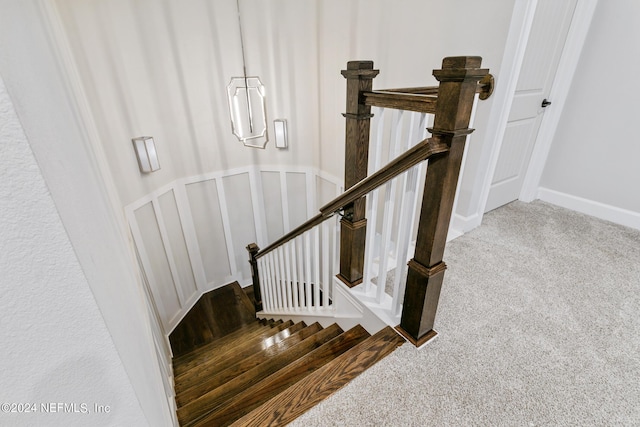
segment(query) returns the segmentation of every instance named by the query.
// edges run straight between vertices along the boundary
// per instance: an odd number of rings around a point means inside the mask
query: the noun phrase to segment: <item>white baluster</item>
[[[382,233],[380,247],[378,252],[379,256],[378,286],[377,291],[376,300],[379,304],[382,303],[386,284],[388,265],[391,236],[393,229],[395,206],[397,179],[393,179],[385,184],[385,196],[383,218]],[[391,160],[398,155],[402,149],[400,140],[401,136],[401,130],[402,111],[395,111],[391,125],[390,152],[389,156]]]
[[[417,222],[423,194],[424,182],[426,175],[426,170],[428,166],[428,162],[421,162],[418,166],[417,172],[418,180],[417,190],[415,194],[414,210],[413,210],[411,226],[412,230],[410,234],[413,239]],[[419,125],[421,134],[424,140],[429,134],[427,127],[433,125],[433,114],[423,114]]]
[[[311,258],[312,260],[311,243],[311,233],[307,231],[304,235],[305,245],[305,307],[310,308],[312,307],[311,300],[311,296],[312,288],[311,290],[312,275]]]
[[[270,309],[274,310],[277,306],[277,295],[275,287],[274,279],[275,273],[273,267],[273,252],[271,252],[265,256],[268,274],[267,278],[269,291],[270,301]]]
[[[285,270],[284,261],[283,250],[282,246],[275,249],[277,256],[277,267],[278,287],[280,291],[281,300],[281,304],[280,308],[287,308],[287,291],[285,285]]]
[[[298,303],[299,307],[305,307],[304,294],[304,282],[305,274],[303,266],[304,262],[303,250],[304,240],[302,235],[297,238],[296,250],[297,248],[297,256],[298,269],[298,282],[297,286],[298,290]]]
[[[298,282],[297,262],[296,253],[296,239],[294,239],[290,242],[291,260],[291,269],[292,273],[291,277],[292,301],[293,301],[292,308],[299,308]]]
[[[263,309],[267,311],[270,307],[269,298],[268,273],[269,274],[267,267],[267,260],[266,255],[258,259],[258,266],[260,283],[262,295],[263,303]]]
[[[363,277],[363,282],[364,292],[368,294],[371,290],[371,281],[374,275],[373,271],[373,267],[376,251],[375,245],[376,235],[376,228],[378,217],[378,210],[379,190],[377,189],[367,195],[367,223],[365,243],[365,259]]]
[[[291,245],[287,241],[282,247],[284,262],[284,287],[286,292],[287,298],[287,308],[293,307],[292,288],[291,273],[290,250],[289,246]]]
[[[313,288],[314,292],[313,307],[317,308],[320,307],[319,301],[320,285],[320,232],[319,234],[320,228],[316,226],[313,230],[314,240],[314,250],[312,255],[314,262],[314,273],[315,279]]]
[[[282,279],[281,269],[280,264],[281,266],[281,260],[279,248],[273,249],[274,256],[273,260],[274,264],[274,284],[276,289],[277,297],[277,308],[280,309],[284,307],[284,298],[282,292],[281,277]]]
[[[321,224],[322,244],[322,286],[321,307],[328,307],[330,280],[330,273],[331,269],[329,259],[330,261],[330,239],[329,224],[327,220]]]
[[[368,176],[375,172],[380,168],[382,159],[381,158],[384,134],[385,108],[377,107],[372,107],[373,118],[372,120],[371,129],[375,130],[373,133],[375,137],[370,139],[370,143],[368,155]]]
[[[375,258],[375,250],[376,230],[378,211],[379,190],[375,190],[367,196],[367,225],[365,243],[365,260],[363,278],[364,292],[369,293],[371,289],[371,280],[373,277],[373,262]],[[369,175],[380,169],[381,163],[384,129],[384,120],[386,109],[380,108],[378,114],[376,130],[376,138],[372,139],[369,154],[371,160],[369,166]]]
[[[335,215],[333,221],[332,219],[334,229],[333,234],[334,238],[333,243],[333,272],[339,272],[339,253],[340,231],[340,225],[339,216]]]
[[[258,277],[260,281],[260,291],[262,295],[262,310],[269,310],[269,286],[267,283],[267,278],[269,273],[267,270],[267,266],[265,262],[265,258],[258,258]],[[255,282],[253,285],[256,286]]]
[[[415,194],[419,176],[418,175],[419,167],[415,166],[409,170],[407,174],[403,178],[403,182],[404,191],[400,191],[401,195],[398,232],[396,239],[396,265],[393,283],[392,301],[393,315],[399,315],[404,293],[405,281],[400,280],[403,278],[407,268],[406,262],[410,243],[415,205],[416,199]],[[418,135],[423,134],[416,125],[424,122],[424,113],[421,118],[417,113],[411,113],[411,121],[407,143],[408,146],[412,146],[421,140]]]
[[[270,304],[272,310],[278,307],[277,290],[276,290],[274,278],[275,278],[274,261],[274,252],[271,252],[266,255],[267,260],[267,268],[269,273],[267,277],[268,282],[270,291],[269,292],[271,299],[271,306]]]
[[[263,309],[266,309],[268,307],[267,296],[268,294],[266,280],[266,276],[267,272],[264,263],[264,257],[257,259],[258,277],[259,282],[260,290],[262,297]],[[258,284],[253,283],[254,289],[255,293],[255,286]]]
[[[393,223],[395,187],[395,179],[385,185],[385,191],[384,210],[382,218],[383,223],[379,250],[378,248],[379,266],[377,281],[377,288],[376,301],[381,304],[385,291],[386,282],[389,257],[390,241]]]

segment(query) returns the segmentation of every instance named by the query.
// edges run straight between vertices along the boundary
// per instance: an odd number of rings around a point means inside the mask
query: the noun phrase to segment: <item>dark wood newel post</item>
[[[349,61],[346,69],[341,72],[347,80],[346,112],[342,115],[346,118],[345,158],[345,189],[348,189],[363,179],[367,177],[369,137],[371,111],[371,107],[364,104],[363,92],[372,91],[372,81],[378,74],[380,70],[373,70],[373,61]],[[366,199],[363,197],[345,208],[341,224],[340,251],[340,272],[338,276],[344,283],[351,287],[355,286],[362,282],[366,231]]]
[[[246,248],[249,253],[249,262],[251,266],[251,270],[253,285],[254,300],[254,304],[256,312],[262,310],[262,302],[260,284],[257,261],[256,256],[260,249],[257,244],[251,242]]]
[[[434,70],[433,74],[440,83],[433,128],[429,129],[434,137],[450,147],[448,152],[433,157],[428,164],[414,258],[408,262],[408,274],[401,321],[397,329],[414,344],[418,346],[436,335],[433,327],[446,265],[442,260],[462,161],[466,136],[474,130],[468,128],[474,98],[479,80],[489,72],[485,69],[480,69],[481,57],[449,57],[444,59],[441,70]]]

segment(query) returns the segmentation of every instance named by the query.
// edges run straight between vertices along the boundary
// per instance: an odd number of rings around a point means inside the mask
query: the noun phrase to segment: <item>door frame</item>
[[[517,84],[538,1],[539,0],[516,0],[513,11],[501,67],[497,78],[505,81],[497,85],[487,127],[485,142],[486,146],[481,154],[480,163],[488,165],[474,183],[471,194],[479,194],[474,211],[469,217],[458,216],[455,221],[461,231],[466,232],[480,225],[484,214],[503,139]],[[536,140],[520,194],[519,199],[526,202],[534,201],[538,196],[538,187],[555,132],[560,118],[579,59],[596,7],[598,0],[577,0],[576,8],[571,22],[566,41],[550,93],[550,98],[554,105],[545,112]]]

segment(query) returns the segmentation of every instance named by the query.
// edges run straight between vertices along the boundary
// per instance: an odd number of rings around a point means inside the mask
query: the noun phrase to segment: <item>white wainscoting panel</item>
[[[184,232],[181,223],[174,191],[170,190],[159,197],[155,206],[159,207],[156,211],[156,215],[159,220],[161,234],[164,242],[168,242],[168,246],[165,249],[168,255],[168,259],[172,260],[170,264],[175,283],[179,284],[177,287],[182,306],[197,292],[197,286],[185,240]]]
[[[283,190],[288,196],[287,201],[289,225],[288,230],[292,229],[298,225],[301,224],[313,214],[312,212],[307,212],[307,198],[306,177],[304,173],[296,172],[287,172],[282,174],[285,179],[285,185],[283,185]]]
[[[262,167],[251,166],[181,179],[163,187],[129,205],[125,209],[138,254],[140,266],[148,288],[148,297],[166,335],[175,327],[203,293],[237,280],[243,285],[251,284],[251,274],[246,246],[253,241],[264,247],[317,213],[318,208],[342,192],[342,184],[338,179],[313,168],[277,166]],[[329,240],[325,244],[337,247],[337,243]],[[334,260],[323,260],[328,264]]]
[[[232,275],[226,241],[225,228],[220,207],[220,202],[215,179],[191,183],[186,186],[186,192],[194,230],[194,236],[197,240],[199,253],[195,255],[200,257],[202,266],[204,270],[205,282],[202,290],[208,289],[210,283],[214,283],[217,278],[227,277]]]
[[[338,194],[340,194],[342,188],[333,181],[325,176],[318,175],[316,178],[316,190],[315,194],[316,206],[314,210],[315,211],[319,210],[321,207],[330,201]]]
[[[225,202],[220,204],[223,210],[226,208],[229,219],[229,231],[225,230],[225,234],[231,237],[227,242],[230,254],[231,267],[233,272],[239,275],[238,280],[243,284],[247,283],[243,278],[247,279],[251,277],[251,272],[247,252],[245,248],[248,244],[257,240],[256,228],[259,223],[255,216],[250,195],[250,186],[249,173],[243,173],[226,176],[222,179],[223,186],[225,193],[220,195]]]
[[[283,215],[283,201],[284,199],[281,188],[280,173],[276,171],[262,171],[260,174],[262,180],[264,200],[264,210],[267,227],[267,236],[269,242],[274,241],[285,233],[284,225],[285,219]]]
[[[149,202],[134,210],[135,226],[132,230],[140,256],[141,262],[150,286],[159,313],[164,325],[169,324],[171,320],[180,310],[181,304],[171,271],[168,256],[163,243],[153,203]]]

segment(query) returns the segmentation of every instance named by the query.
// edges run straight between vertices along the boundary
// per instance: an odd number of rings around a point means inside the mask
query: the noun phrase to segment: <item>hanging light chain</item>
[[[245,87],[245,91],[249,121],[249,128],[251,133],[253,134],[253,119],[252,115],[250,98],[249,93],[249,89],[246,68],[246,64],[244,44],[242,27],[242,23],[240,9],[240,0],[236,0],[237,9],[238,13],[238,21],[240,37],[241,48],[243,68],[243,75]]]

